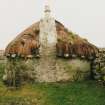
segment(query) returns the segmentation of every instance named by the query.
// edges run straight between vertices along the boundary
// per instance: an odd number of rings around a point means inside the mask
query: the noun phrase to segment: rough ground
[[[0,84],[0,105],[104,105],[105,103],[105,87],[103,87],[99,85],[93,81],[81,81],[83,82],[63,83],[59,83],[47,84],[43,83],[37,84],[27,84],[20,88],[21,89],[15,90],[7,90],[7,89],[4,85]]]

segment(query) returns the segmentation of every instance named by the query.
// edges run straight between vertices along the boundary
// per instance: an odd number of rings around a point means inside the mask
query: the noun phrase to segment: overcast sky
[[[50,4],[51,4],[53,16],[58,20],[64,24],[67,28],[80,35],[81,37],[86,38],[91,42],[97,46],[102,47],[104,47],[105,45],[105,0],[52,0]],[[0,0],[0,49],[4,49],[8,43],[22,31],[26,28],[40,19],[43,15],[43,10],[45,2],[45,0]]]

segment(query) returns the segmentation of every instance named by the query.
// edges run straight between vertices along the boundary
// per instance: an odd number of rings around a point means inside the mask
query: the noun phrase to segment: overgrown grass
[[[0,60],[0,81],[2,79],[4,72],[5,67],[5,63],[4,62],[6,61]]]
[[[27,84],[20,88],[20,89],[12,91],[8,90],[7,89],[1,82],[0,89],[0,103],[3,103],[1,105],[105,105],[105,87],[97,84],[95,81],[83,81],[81,82],[63,83],[45,83]],[[14,104],[11,104],[12,103]]]

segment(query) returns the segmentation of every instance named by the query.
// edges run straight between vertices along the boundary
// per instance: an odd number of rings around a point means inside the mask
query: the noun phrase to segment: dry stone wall
[[[105,81],[105,49],[104,48],[100,48],[99,50],[99,54],[97,58],[92,62],[92,70],[94,79],[101,80]]]

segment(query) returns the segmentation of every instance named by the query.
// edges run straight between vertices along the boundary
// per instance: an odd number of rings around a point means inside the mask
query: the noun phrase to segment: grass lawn
[[[105,87],[98,85],[97,84],[95,81],[82,81],[82,82],[64,83],[59,83],[47,84],[45,83],[27,84],[20,88],[20,89],[12,91],[8,90],[7,89],[1,82],[0,85],[0,105],[105,105]]]

